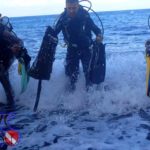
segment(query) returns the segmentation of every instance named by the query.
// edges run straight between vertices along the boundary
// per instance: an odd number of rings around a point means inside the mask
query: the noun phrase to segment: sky
[[[18,16],[28,16],[41,15],[58,14],[62,12],[65,6],[65,0],[0,0],[0,13],[7,16],[11,17]],[[93,8],[96,11],[109,11],[120,10],[124,10],[141,9],[150,8],[150,0],[91,0]],[[85,6],[85,2],[81,4],[84,4]]]

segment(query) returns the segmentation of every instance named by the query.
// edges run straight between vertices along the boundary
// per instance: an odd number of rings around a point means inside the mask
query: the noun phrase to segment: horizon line
[[[98,13],[102,12],[100,13],[107,12],[105,13],[109,12],[113,12],[126,11],[136,11],[140,10],[138,11],[143,10],[150,10],[150,8],[136,8],[138,9],[134,8],[133,9],[129,9],[115,10],[108,10],[98,11],[94,11]],[[15,18],[28,17],[32,17],[45,16],[53,16],[61,14],[59,13],[57,14],[49,14],[35,15],[21,16],[10,16],[12,17],[7,16],[10,18]],[[90,13],[92,13],[91,11]],[[63,12],[63,11],[62,10],[62,12]]]

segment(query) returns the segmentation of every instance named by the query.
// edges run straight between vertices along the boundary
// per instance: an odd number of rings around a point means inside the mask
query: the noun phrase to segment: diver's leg
[[[66,56],[66,61],[65,72],[68,77],[69,77],[70,81],[70,86],[71,90],[75,90],[75,84],[77,81],[78,76],[79,72],[79,54],[78,54],[76,49],[68,49],[67,58]]]
[[[14,94],[9,80],[9,76],[8,72],[0,76],[0,80],[2,84],[5,91],[5,92],[7,99],[7,104],[9,105],[13,105],[14,103]]]
[[[89,73],[89,68],[91,59],[91,55],[90,50],[91,49],[87,48],[83,50],[82,51],[81,55],[81,59],[84,75],[85,75],[86,89],[88,90],[91,85],[92,87],[92,84],[90,80]]]

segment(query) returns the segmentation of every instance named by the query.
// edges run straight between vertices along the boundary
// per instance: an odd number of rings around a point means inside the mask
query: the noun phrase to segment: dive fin
[[[21,76],[21,93],[25,92],[26,88],[27,90],[28,81],[29,83],[29,78],[27,70],[23,60],[21,58],[21,62],[19,62],[18,68],[18,72]]]

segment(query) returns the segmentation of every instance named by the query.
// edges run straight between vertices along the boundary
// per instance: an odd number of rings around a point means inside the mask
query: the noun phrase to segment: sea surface
[[[56,56],[50,81],[42,81],[42,88],[39,106],[37,112],[33,112],[33,108],[36,96],[38,81],[31,78],[27,90],[22,94],[20,94],[20,77],[17,72],[17,62],[16,60],[10,70],[10,79],[15,92],[17,109],[9,114],[14,116],[9,120],[9,124],[19,132],[20,136],[18,143],[14,146],[8,148],[15,150],[150,150],[150,98],[146,96],[146,85],[145,81],[146,75],[145,45],[145,41],[150,38],[150,30],[148,27],[148,17],[150,14],[150,9],[145,10],[137,10],[106,12],[98,12],[104,27],[104,42],[106,45],[106,75],[105,82],[101,84],[98,88],[95,86],[87,93],[85,89],[85,84],[82,66],[80,66],[80,73],[75,93],[66,93],[64,90],[68,80],[64,73],[64,69],[66,50],[63,46],[64,44],[62,35],[59,36],[59,43],[57,47]],[[58,18],[58,15],[49,15],[47,16],[19,17],[10,19],[16,33],[24,42],[24,44],[32,58],[32,62],[33,62],[38,53],[46,27],[50,25],[53,26]],[[6,102],[6,98],[2,88],[0,85],[0,102]],[[101,28],[97,18],[92,13],[91,16],[96,24]]]

